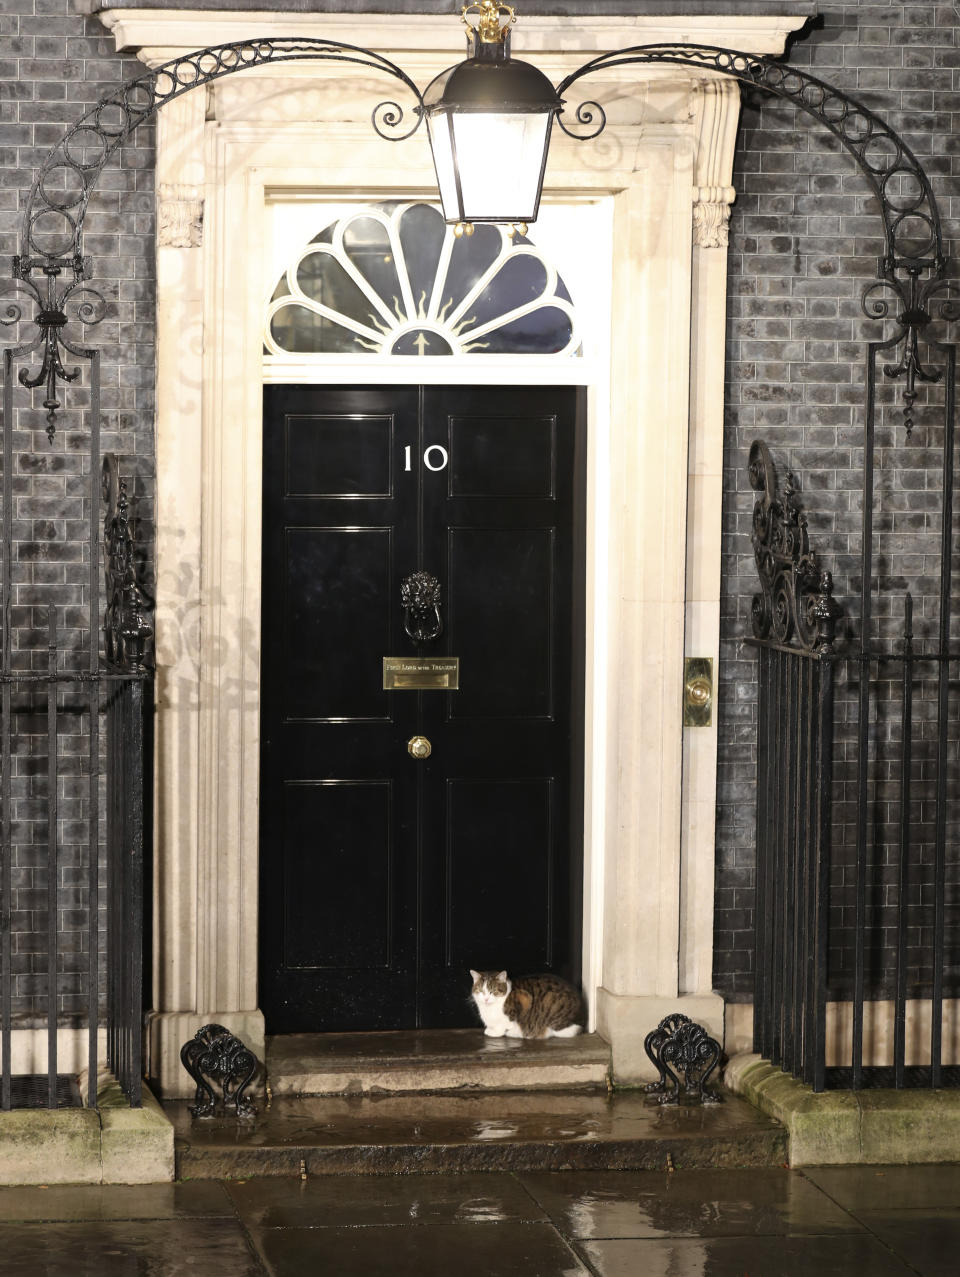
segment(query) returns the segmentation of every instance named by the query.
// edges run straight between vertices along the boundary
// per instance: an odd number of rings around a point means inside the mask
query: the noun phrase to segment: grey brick
[[[743,480],[744,450],[751,437],[765,432],[779,465],[797,472],[818,547],[834,565],[838,595],[846,600],[858,590],[859,498],[864,367],[862,342],[879,329],[860,316],[858,290],[875,272],[879,228],[875,210],[849,157],[810,145],[781,146],[798,128],[796,112],[766,101],[746,109],[738,146],[735,185],[751,199],[732,213],[731,243],[743,252],[730,259],[732,318],[729,339],[720,681],[718,691],[721,765],[718,770],[717,876],[715,985],[732,998],[751,996],[748,924],[751,885],[730,876],[753,861],[752,799],[753,765],[749,752],[740,753],[741,711],[755,707],[755,673],[734,655],[736,636],[746,630],[750,598],[756,587],[749,554],[751,494]],[[853,92],[903,133],[933,178],[950,239],[957,239],[960,205],[949,176],[959,168],[957,10],[951,5],[852,4],[825,6],[823,25],[794,46],[791,60]],[[899,593],[908,582],[915,595],[918,626],[936,624],[936,592],[938,459],[921,438],[905,450],[899,418],[899,386],[880,385],[878,396],[894,432],[883,446],[877,485],[882,505],[874,520],[880,578]],[[760,347],[788,334],[764,327],[788,317],[790,341],[807,340],[805,360],[790,362],[788,379],[774,379],[775,364]],[[799,236],[803,266],[764,253],[762,235]],[[903,607],[896,596],[877,601],[878,624],[899,626]],[[932,683],[918,689],[917,722],[924,722],[934,694]],[[894,793],[880,827],[881,857],[891,858],[881,841],[896,823]],[[917,433],[936,420],[938,393],[919,411]],[[784,409],[806,425],[803,439],[777,424]],[[833,953],[842,957],[846,940],[839,913],[834,920]],[[851,838],[851,815],[836,836],[841,861]],[[832,453],[820,436],[839,431]],[[749,403],[762,418],[746,417],[738,406]],[[830,236],[826,252],[807,236]],[[854,252],[839,243],[854,239]]]
[[[45,668],[46,603],[55,603],[61,641],[61,667],[82,663],[89,624],[86,589],[87,482],[80,475],[86,461],[87,427],[78,409],[90,403],[87,370],[80,385],[64,388],[62,422],[53,447],[46,441],[42,391],[20,394],[15,410],[15,473],[13,667],[18,670]],[[16,252],[20,214],[37,166],[86,106],[145,68],[133,57],[115,55],[112,41],[98,21],[68,12],[65,0],[4,0],[0,24],[0,252]],[[136,320],[131,305],[123,332],[115,320],[83,333],[103,350],[105,386],[118,385],[121,368],[153,368],[153,264],[152,153],[153,125],[139,130],[135,145],[121,150],[104,171],[89,213],[90,237],[99,250],[107,239],[111,252],[96,254],[96,279],[116,312],[119,281],[137,278],[147,308]],[[14,1006],[20,1024],[46,1012],[46,742],[43,706],[16,715],[13,767],[14,869]],[[85,711],[68,710],[84,702],[64,694],[59,753],[60,796],[58,1004],[62,1013],[85,1008],[83,985],[88,932],[86,851],[88,786],[84,753],[88,727]],[[104,434],[122,455],[145,454],[150,461],[139,470],[148,487],[144,508],[152,509],[152,386],[120,433]],[[115,254],[122,235],[138,259]]]

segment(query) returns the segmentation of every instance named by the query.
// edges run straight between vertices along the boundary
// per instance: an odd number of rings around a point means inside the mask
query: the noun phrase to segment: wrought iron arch
[[[306,37],[236,41],[180,56],[110,92],[73,125],[42,162],[27,199],[9,289],[18,290],[37,306],[35,339],[6,351],[8,377],[12,360],[43,348],[42,366],[34,375],[22,368],[18,380],[29,389],[45,383],[48,433],[52,439],[58,410],[57,383],[77,381],[80,369],[65,369],[60,351],[91,360],[93,352],[65,340],[63,329],[71,317],[92,326],[105,316],[105,300],[91,285],[81,242],[89,199],[108,160],[139,125],[172,99],[238,71],[274,63],[309,60],[353,65],[385,73],[413,94],[412,126],[399,102],[381,101],[372,112],[373,128],[384,138],[401,141],[416,132],[423,120],[423,97],[417,86],[400,67],[375,51],[330,40]],[[587,75],[628,66],[671,65],[722,75],[765,90],[797,106],[828,129],[851,155],[879,202],[885,248],[876,279],[863,288],[862,307],[869,319],[888,319],[892,301],[880,294],[888,289],[899,306],[895,317],[900,328],[889,347],[904,346],[901,360],[885,369],[889,376],[906,377],[905,398],[908,431],[917,380],[938,381],[942,373],[926,367],[919,358],[918,337],[931,318],[930,301],[948,287],[939,212],[929,178],[905,141],[872,111],[822,80],[771,57],[711,46],[666,44],[638,46],[599,55],[568,75],[557,87],[558,96]],[[578,105],[572,126],[559,116],[559,125],[569,136],[585,141],[599,135],[607,122],[602,106],[592,100]],[[18,300],[9,300],[0,322],[8,326],[23,318]],[[957,317],[950,303],[943,301],[945,319]],[[76,306],[75,316],[66,315],[68,301]],[[33,275],[46,276],[45,290]]]
[[[416,98],[416,123],[403,133],[404,108],[389,100],[373,108],[372,123],[379,134],[398,141],[420,128],[422,97],[416,85],[399,66],[374,51],[325,39],[306,37],[299,39],[270,39],[233,42],[180,56],[132,80],[106,96],[80,118],[46,156],[33,183],[22,222],[20,263],[28,272],[33,258],[38,266],[56,264],[70,268],[82,254],[82,233],[89,198],[107,161],[142,122],[152,117],[162,106],[196,88],[204,86],[235,72],[274,63],[308,60],[343,63],[380,71],[402,83]],[[37,235],[56,235],[56,230],[37,226],[42,218],[61,219],[62,248],[45,250],[37,243]],[[51,178],[62,172],[66,183],[64,192],[57,191]]]
[[[102,295],[88,284],[89,271],[82,244],[84,224],[91,195],[106,164],[139,125],[152,117],[165,103],[234,72],[273,63],[308,60],[355,65],[385,73],[407,88],[416,100],[414,125],[404,131],[405,108],[393,101],[380,102],[372,112],[373,127],[383,137],[398,141],[413,134],[422,122],[422,97],[416,85],[399,66],[374,51],[325,39],[308,37],[231,42],[178,57],[132,80],[103,97],[70,128],[41,163],[29,193],[21,224],[20,253],[14,257],[11,281],[5,286],[37,306],[35,339],[5,351],[5,374],[8,383],[13,361],[43,347],[41,368],[33,375],[21,368],[19,382],[30,389],[46,384],[47,434],[53,440],[58,409],[57,382],[77,381],[81,370],[64,368],[61,352],[92,360],[94,352],[68,342],[62,331],[71,318],[92,326],[104,318],[107,306]],[[0,322],[9,327],[23,318],[19,299],[10,299]],[[46,278],[45,289],[31,277],[36,274]],[[74,315],[67,315],[67,303],[77,307]]]
[[[717,73],[768,92],[795,105],[831,132],[853,159],[879,203],[885,250],[878,264],[877,278],[867,283],[861,293],[861,308],[867,319],[894,319],[898,330],[878,348],[893,352],[883,371],[889,378],[904,378],[904,423],[908,437],[912,430],[917,382],[938,383],[944,372],[923,363],[918,345],[932,318],[931,305],[939,296],[940,318],[950,321],[960,318],[960,303],[945,295],[950,288],[938,206],[929,178],[909,146],[886,122],[855,99],[814,76],[768,56],[749,54],[713,46],[663,44],[633,47],[600,55],[569,74],[557,87],[558,96],[586,75],[631,65],[674,65]],[[599,135],[607,124],[602,106],[593,100],[578,105],[575,122],[588,130],[578,134],[559,118],[560,127],[571,136],[585,140]]]
[[[926,173],[905,141],[882,119],[853,98],[816,77],[769,56],[749,54],[713,46],[663,44],[639,46],[600,55],[569,74],[556,88],[559,95],[586,75],[625,66],[642,65],[675,65],[717,73],[766,91],[797,106],[829,130],[854,159],[880,203],[885,242],[884,269],[921,265],[942,273],[945,268],[940,217],[932,187]],[[583,102],[576,111],[577,122],[589,128],[585,134],[576,134],[561,119],[559,123],[570,136],[586,139],[598,136],[605,126],[605,115],[599,102]],[[922,225],[924,238],[907,251],[911,218],[914,234]],[[897,182],[914,184],[915,190],[908,195],[890,190]]]

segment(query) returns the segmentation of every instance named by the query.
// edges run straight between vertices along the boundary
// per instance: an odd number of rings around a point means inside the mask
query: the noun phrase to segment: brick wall
[[[880,239],[875,202],[851,158],[803,115],[767,96],[746,102],[733,177],[738,193],[731,228],[719,723],[720,727],[714,984],[735,1000],[752,1000],[756,701],[756,662],[741,640],[750,630],[750,603],[757,586],[749,535],[753,499],[745,469],[751,440],[766,439],[781,472],[794,470],[809,519],[811,543],[834,574],[837,597],[848,614],[840,632],[849,639],[856,630],[860,540],[865,339],[877,340],[881,325],[863,318],[859,294],[875,272]],[[960,55],[957,5],[918,2],[856,3],[823,0],[820,26],[793,47],[791,61],[862,101],[902,134],[930,175],[950,241],[960,231]],[[874,637],[893,640],[902,630],[904,589],[915,594],[917,636],[936,635],[942,390],[922,393],[911,438],[903,430],[901,383],[884,383],[879,395],[874,589],[879,590]],[[877,921],[891,904],[896,807],[890,755],[897,736],[899,708],[894,695],[871,731],[871,753],[879,762],[869,804],[882,852],[869,905]],[[841,704],[837,732],[839,819],[835,828],[834,877],[840,893],[832,924],[833,976],[840,981],[848,965],[853,828],[848,815],[856,752]],[[917,808],[914,851],[921,866],[911,888],[916,904],[930,903],[933,671],[915,693]],[[889,939],[882,936],[871,960],[879,989],[889,976]],[[839,697],[849,703],[856,688],[844,672]],[[919,942],[925,919],[918,915],[911,941]],[[918,957],[915,979],[924,984]],[[955,747],[950,774],[956,784]]]
[[[92,281],[107,300],[106,316],[97,327],[68,326],[67,338],[102,350],[102,448],[121,454],[123,470],[139,498],[139,537],[147,551],[152,541],[154,308],[153,261],[153,138],[150,124],[141,129],[102,174],[90,210],[86,250],[92,260]],[[89,623],[86,531],[90,514],[88,389],[71,389],[52,445],[47,441],[42,387],[31,395],[18,386],[15,393],[13,624],[12,658],[17,669],[39,668],[46,660],[46,612],[50,603],[56,606],[61,670],[81,667]],[[67,129],[110,88],[145,69],[133,58],[116,56],[112,39],[97,20],[76,15],[69,0],[4,0],[0,10],[0,269],[8,279],[11,255],[19,251],[19,216],[38,165]],[[16,701],[12,815],[14,845],[12,906],[14,1011],[21,1023],[46,1010],[47,888],[47,777],[46,706],[22,694]],[[68,1014],[82,1007],[87,933],[87,714],[84,700],[69,692],[61,694],[58,926],[61,1012]],[[17,336],[17,325],[0,331],[4,343]],[[32,356],[18,365],[36,372],[40,361]],[[0,315],[8,317],[5,291]],[[81,382],[90,385],[86,367]]]

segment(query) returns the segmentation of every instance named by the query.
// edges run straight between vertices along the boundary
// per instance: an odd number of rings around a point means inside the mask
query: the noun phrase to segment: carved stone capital
[[[731,205],[735,198],[735,189],[731,186],[735,143],[740,104],[739,85],[733,80],[711,79],[700,83],[694,95],[696,111],[696,150],[693,198],[693,233],[695,246],[705,248],[726,248],[728,244],[728,227]]]
[[[693,218],[693,229],[694,245],[703,248],[724,248],[728,246],[731,206],[735,197],[734,187],[696,187],[694,191]]]
[[[201,188],[186,183],[160,183],[158,187],[158,207],[157,240],[158,246],[181,247],[199,247],[202,241],[203,200]]]

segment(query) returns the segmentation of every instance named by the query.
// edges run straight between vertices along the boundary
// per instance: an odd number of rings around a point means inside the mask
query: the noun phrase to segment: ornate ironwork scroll
[[[934,308],[940,320],[950,322],[960,318],[960,301],[946,295],[954,283],[939,273],[921,280],[923,263],[903,264],[906,274],[900,277],[889,274],[868,284],[861,293],[861,309],[870,319],[883,320],[892,319],[898,327],[893,337],[878,348],[891,352],[891,361],[883,365],[884,374],[893,379],[904,378],[903,413],[907,438],[912,434],[918,382],[937,383],[943,379],[943,371],[922,358],[920,344],[925,339],[936,349],[936,345],[924,332],[934,319]]]
[[[409,638],[416,642],[430,641],[438,637],[442,631],[443,625],[440,610],[441,588],[440,583],[434,576],[424,571],[417,571],[404,579],[401,584],[401,603],[404,610],[404,629]]]
[[[682,1014],[675,1012],[662,1019],[657,1027],[646,1036],[644,1046],[647,1055],[659,1072],[659,1080],[646,1086],[646,1092],[656,1096],[660,1104],[674,1104],[679,1102],[681,1091],[688,1097],[707,1104],[722,1103],[722,1097],[706,1090],[707,1082],[719,1063],[721,1052],[720,1044],[708,1035],[705,1029]]]
[[[832,652],[839,607],[832,596],[833,584],[831,572],[819,568],[816,553],[809,548],[806,518],[795,493],[793,476],[788,473],[783,493],[779,492],[776,470],[766,444],[758,439],[752,444],[749,456],[749,475],[751,486],[759,494],[755,502],[751,537],[762,591],[755,595],[752,604],[752,620],[755,637],[765,640],[772,633],[777,642],[787,644],[795,636],[805,651]]]
[[[154,631],[145,621],[146,606],[137,582],[127,483],[119,474],[115,456],[108,454],[104,458],[102,474],[102,494],[106,509],[104,529],[106,604],[104,621],[105,655],[110,666],[126,671],[143,670],[147,644]]]
[[[67,266],[36,260],[33,265],[46,279],[45,286],[29,277],[29,269],[21,273],[20,258],[14,257],[14,279],[0,286],[8,295],[0,323],[7,328],[22,321],[24,301],[37,308],[32,320],[36,327],[35,337],[5,351],[8,367],[12,369],[14,360],[37,351],[41,352],[41,365],[33,375],[28,368],[20,368],[18,382],[29,389],[44,385],[46,390],[43,406],[47,411],[47,434],[51,443],[54,437],[57,413],[61,405],[58,396],[58,382],[69,383],[79,381],[80,367],[67,368],[63,361],[64,354],[89,361],[95,358],[97,351],[83,347],[68,338],[62,330],[73,321],[92,326],[98,324],[106,314],[106,302],[98,291],[85,283],[83,262],[77,257]],[[61,272],[65,275],[66,282],[60,282]]]
[[[192,1039],[183,1045],[180,1054],[182,1064],[196,1084],[195,1104],[189,1110],[195,1118],[214,1117],[219,1110],[241,1117],[253,1117],[257,1109],[243,1093],[257,1072],[258,1059],[242,1041],[220,1025],[211,1023],[200,1028]]]

